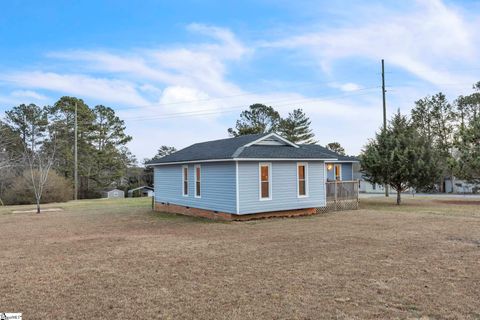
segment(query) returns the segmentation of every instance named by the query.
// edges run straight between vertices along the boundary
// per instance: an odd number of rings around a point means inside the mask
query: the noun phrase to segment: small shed
[[[125,196],[125,192],[122,190],[114,188],[115,189],[111,189],[105,190],[102,192],[102,198],[107,198],[111,199],[120,198],[124,198]]]
[[[137,191],[139,192],[141,197],[153,197],[154,195],[154,188],[152,187],[146,186],[142,186],[129,190],[128,189],[127,195],[128,193],[128,197],[133,197],[134,192]]]

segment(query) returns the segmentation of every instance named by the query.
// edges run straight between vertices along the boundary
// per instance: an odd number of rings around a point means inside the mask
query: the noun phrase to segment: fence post
[[[359,207],[359,187],[360,181],[357,179],[355,184],[356,188],[356,209],[360,208]]]
[[[338,207],[337,198],[337,190],[338,186],[337,184],[338,182],[335,178],[334,189],[334,211],[337,211]]]

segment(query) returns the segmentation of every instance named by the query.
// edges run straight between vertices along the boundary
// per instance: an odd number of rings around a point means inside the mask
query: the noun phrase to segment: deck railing
[[[328,211],[347,210],[358,209],[359,195],[359,183],[357,179],[352,181],[326,181],[326,196],[327,206],[324,208],[319,208],[319,211]]]

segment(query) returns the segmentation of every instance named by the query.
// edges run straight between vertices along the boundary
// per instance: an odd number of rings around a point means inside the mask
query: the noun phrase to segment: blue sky
[[[152,156],[160,145],[173,145],[180,148],[199,141],[227,137],[227,127],[233,126],[241,111],[253,103],[263,103],[276,107],[283,116],[295,108],[303,108],[312,120],[312,126],[320,144],[338,141],[352,154],[357,154],[381,124],[380,58],[386,59],[387,105],[390,114],[398,109],[408,112],[416,99],[441,91],[451,98],[471,92],[471,85],[480,79],[480,3],[473,2],[425,0],[419,1],[335,1],[104,1],[1,1],[0,13],[0,112],[22,103],[51,104],[64,94],[82,98],[90,105],[104,104],[115,109],[126,122],[128,131],[134,138],[129,147],[139,160]]]

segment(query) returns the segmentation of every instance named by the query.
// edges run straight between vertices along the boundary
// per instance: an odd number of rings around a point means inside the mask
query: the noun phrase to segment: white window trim
[[[309,197],[309,190],[308,167],[308,163],[304,162],[297,162],[296,170],[297,190],[297,197],[300,198],[305,198]],[[300,195],[300,186],[299,188],[300,183],[299,178],[298,169],[300,166],[304,166],[305,168],[305,195]]]
[[[337,163],[338,164],[334,164],[333,172],[334,174],[334,180],[337,180],[336,168],[339,168],[339,175],[340,179],[337,181],[342,181],[342,165]]]
[[[182,168],[182,175],[181,173],[182,181],[181,187],[182,189],[182,196],[187,197],[189,196],[189,170],[188,165],[183,165]],[[184,184],[185,180],[184,171],[185,167],[187,170],[187,174],[186,178],[187,184],[187,193],[185,194]]]
[[[194,197],[197,198],[201,198],[202,190],[203,190],[201,180],[202,182],[202,171],[201,166],[200,164],[196,164],[194,167],[194,174],[195,188]],[[201,183],[200,184],[200,195],[197,195],[197,182]],[[200,170],[200,179],[198,182],[197,177],[197,168],[201,169]]]
[[[259,173],[258,181],[259,185],[259,200],[262,201],[267,201],[272,200],[272,164],[269,162],[260,162],[258,171]],[[262,189],[261,182],[262,184],[261,175],[261,170],[262,166],[268,166],[268,171],[269,193],[269,197],[267,198],[263,198],[262,195]]]

